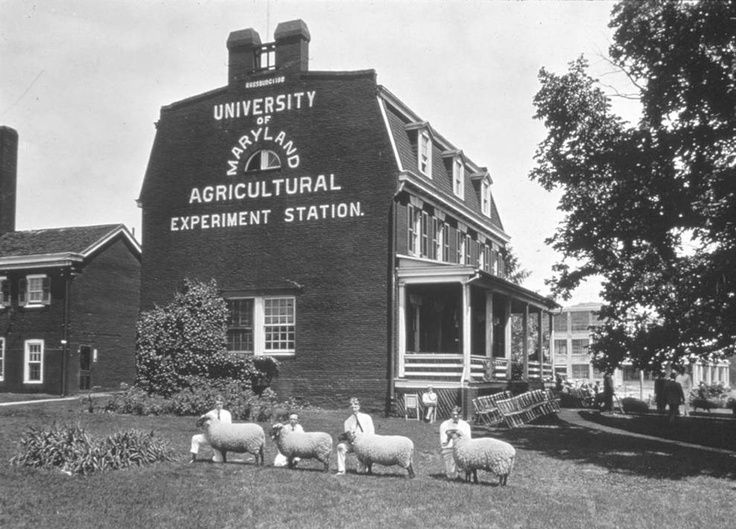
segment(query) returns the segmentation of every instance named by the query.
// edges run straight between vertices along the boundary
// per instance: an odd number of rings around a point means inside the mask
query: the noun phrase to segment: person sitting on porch
[[[344,423],[343,432],[353,431],[358,436],[365,434],[374,434],[375,432],[371,416],[360,412],[360,403],[358,399],[353,397],[350,402],[352,413]],[[339,476],[345,474],[346,467],[345,466],[346,455],[353,451],[351,443],[342,442],[337,445],[337,463],[338,469],[336,474]],[[363,473],[366,468],[359,460],[357,466],[358,473]]]
[[[441,451],[445,466],[447,479],[455,479],[458,475],[456,464],[454,458],[454,450],[455,438],[448,439],[448,432],[453,431],[460,431],[466,439],[471,439],[471,427],[469,423],[460,418],[462,411],[460,407],[457,406],[452,409],[452,417],[441,424],[440,431]]]
[[[425,421],[430,423],[434,423],[436,419],[436,410],[438,399],[437,395],[434,391],[432,386],[428,386],[427,390],[422,396],[422,402],[426,410],[426,414]]]

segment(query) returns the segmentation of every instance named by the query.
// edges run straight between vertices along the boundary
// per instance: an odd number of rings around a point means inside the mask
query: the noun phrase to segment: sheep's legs
[[[414,472],[412,463],[411,462],[407,468],[409,477],[411,479],[413,479],[415,477],[415,473]]]

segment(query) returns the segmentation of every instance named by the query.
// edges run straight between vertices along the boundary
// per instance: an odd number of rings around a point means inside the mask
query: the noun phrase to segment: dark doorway
[[[82,345],[79,350],[80,373],[79,374],[79,390],[88,390],[91,388],[92,376],[91,370],[92,366],[92,350],[90,346]]]

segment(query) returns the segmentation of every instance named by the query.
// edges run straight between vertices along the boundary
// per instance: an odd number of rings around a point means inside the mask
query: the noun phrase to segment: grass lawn
[[[86,413],[78,400],[0,408],[0,527],[27,528],[236,528],[387,527],[590,528],[730,527],[736,515],[736,457],[572,426],[562,421],[510,430],[474,428],[474,436],[491,435],[512,443],[517,449],[517,462],[507,487],[497,487],[495,476],[479,471],[480,486],[445,480],[439,452],[438,423],[433,425],[396,418],[373,417],[378,433],[408,435],[414,442],[416,479],[410,481],[400,467],[374,467],[374,477],[350,473],[356,462],[349,456],[349,474],[341,477],[322,473],[318,461],[304,461],[297,470],[255,467],[251,457],[232,456],[230,464],[187,463],[190,437],[196,431],[193,418],[128,416]],[[47,426],[56,421],[80,421],[91,434],[101,435],[132,428],[154,431],[170,440],[180,457],[178,461],[84,477],[70,477],[60,472],[11,467],[7,462],[16,452],[20,436],[29,426]],[[300,414],[305,429],[327,431],[337,437],[348,411],[307,410]],[[270,466],[277,450],[269,439],[266,450],[266,462]]]

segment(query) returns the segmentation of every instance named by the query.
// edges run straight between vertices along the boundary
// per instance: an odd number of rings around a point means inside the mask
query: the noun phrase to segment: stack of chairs
[[[492,395],[484,396],[473,399],[474,413],[474,423],[477,424],[481,423],[485,425],[492,426],[503,422],[504,418],[498,407],[497,402],[501,400],[505,400],[512,397],[511,391],[503,391]]]
[[[535,390],[510,398],[497,401],[497,406],[499,411],[503,417],[503,420],[509,428],[519,427],[540,417],[559,412],[560,408],[559,403],[555,398],[551,390]]]

